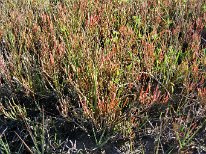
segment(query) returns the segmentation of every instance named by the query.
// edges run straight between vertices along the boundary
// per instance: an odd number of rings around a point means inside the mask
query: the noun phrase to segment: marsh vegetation
[[[206,5],[205,0],[91,0],[75,0],[71,1],[55,0],[5,0],[0,2],[0,134],[0,153],[8,154],[15,153],[120,153],[206,153],[206,106]]]

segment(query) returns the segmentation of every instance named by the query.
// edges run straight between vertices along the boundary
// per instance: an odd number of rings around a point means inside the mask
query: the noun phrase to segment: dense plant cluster
[[[75,0],[71,1],[53,0],[5,0],[0,2],[0,124],[0,153],[64,153],[68,152],[81,153],[96,153],[105,151],[110,154],[115,148],[119,153],[127,151],[138,153],[170,153],[191,151],[198,152],[206,152],[205,132],[206,72],[206,4],[204,0],[90,0]],[[80,143],[82,139],[86,147]],[[145,144],[148,139],[150,144]],[[90,145],[85,144],[90,141]],[[112,149],[107,147],[116,147]]]

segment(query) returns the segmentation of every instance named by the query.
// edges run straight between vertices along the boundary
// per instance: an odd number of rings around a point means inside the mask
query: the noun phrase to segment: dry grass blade
[[[24,145],[30,154],[34,154],[27,144],[25,142],[18,134],[18,133],[15,132],[15,133],[17,136],[21,141]]]

